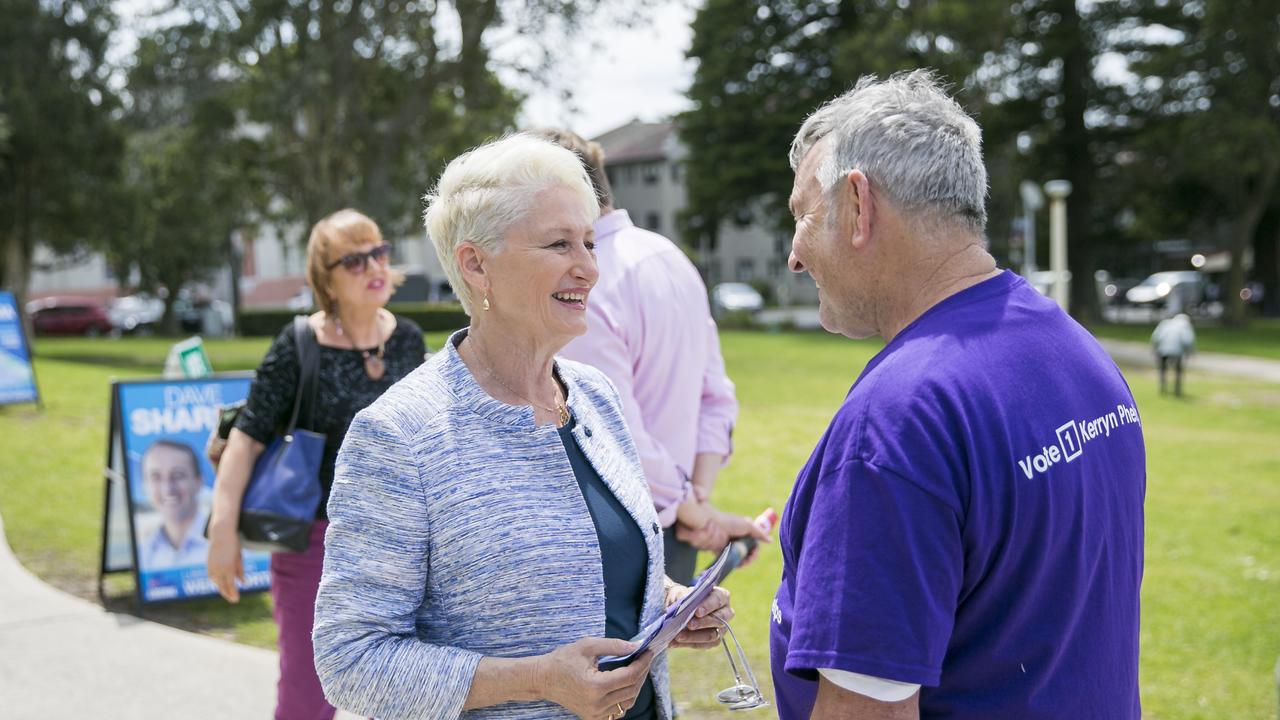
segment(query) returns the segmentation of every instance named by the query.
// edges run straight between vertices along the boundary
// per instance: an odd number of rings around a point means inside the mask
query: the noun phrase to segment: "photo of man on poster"
[[[114,382],[108,465],[124,484],[117,504],[127,505],[127,512],[113,511],[110,492],[104,522],[104,572],[134,570],[139,603],[164,602],[217,595],[217,589],[209,579],[206,566],[208,542],[204,535],[211,508],[213,469],[203,452],[209,434],[217,425],[221,407],[242,400],[248,393],[250,376],[229,374],[196,379],[138,379]],[[242,555],[245,572],[242,590],[248,592],[269,588],[269,553],[245,550]],[[121,519],[129,527],[121,534]],[[107,557],[118,558],[108,568]]]
[[[207,550],[207,541],[202,534],[208,510],[201,507],[201,492],[205,485],[195,451],[187,444],[167,439],[158,439],[146,450],[141,460],[142,480],[147,498],[159,517],[158,527],[141,541],[139,548],[139,564],[145,570],[156,570],[204,564]]]

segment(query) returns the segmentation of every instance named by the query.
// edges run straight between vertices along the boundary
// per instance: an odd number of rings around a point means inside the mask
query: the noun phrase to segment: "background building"
[[[692,247],[681,236],[678,218],[687,205],[683,162],[688,152],[677,136],[674,122],[648,123],[636,120],[594,138],[605,149],[607,174],[613,191],[615,206],[627,210],[635,224],[665,235],[680,244],[695,262],[708,286],[731,281],[751,283],[764,293],[769,304],[812,304],[817,302],[817,289],[809,275],[792,273],[786,268],[791,246],[791,233],[771,228],[757,204],[737,217],[722,223],[714,247]]]

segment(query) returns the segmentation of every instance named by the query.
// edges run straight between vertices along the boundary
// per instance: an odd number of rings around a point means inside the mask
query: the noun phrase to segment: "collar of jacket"
[[[441,366],[441,374],[460,403],[482,416],[500,424],[537,430],[556,430],[554,425],[535,426],[534,409],[530,405],[513,406],[494,399],[479,384],[461,357],[457,346],[467,335],[469,328],[462,328],[449,337],[441,353],[444,357]],[[554,371],[566,387],[566,403],[573,418],[582,418],[586,409],[583,393],[577,391],[582,380],[572,367],[558,361],[554,364]]]

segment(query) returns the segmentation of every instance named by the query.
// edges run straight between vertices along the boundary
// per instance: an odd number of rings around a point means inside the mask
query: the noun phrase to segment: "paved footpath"
[[[1280,384],[1280,360],[1216,353],[1195,353],[1189,358],[1186,368],[1192,372],[1201,372],[1241,379]],[[1145,343],[1100,339],[1100,343],[1119,365],[1154,367],[1155,362],[1151,346]]]
[[[0,717],[18,720],[53,720],[91,718],[106,720],[211,720],[271,718],[277,677],[277,653],[172,628],[129,615],[107,612],[102,607],[50,587],[21,567],[5,540],[0,519]],[[356,717],[341,712],[339,718]]]

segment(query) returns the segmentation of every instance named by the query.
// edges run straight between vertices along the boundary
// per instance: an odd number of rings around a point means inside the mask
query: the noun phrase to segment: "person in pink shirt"
[[[588,297],[588,332],[570,342],[559,354],[600,368],[618,389],[628,427],[637,447],[664,534],[667,575],[685,585],[693,579],[698,549],[719,552],[730,539],[749,535],[768,542],[768,533],[753,524],[750,518],[721,511],[708,500],[719,472],[732,452],[731,436],[738,408],[733,385],[725,373],[716,324],[711,317],[705,285],[693,264],[670,239],[633,225],[626,209],[614,209],[601,146],[565,130],[541,130],[533,132],[576,153],[584,164],[602,210],[594,225],[599,280]]]

